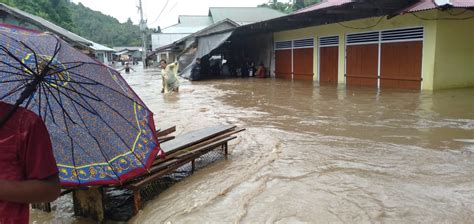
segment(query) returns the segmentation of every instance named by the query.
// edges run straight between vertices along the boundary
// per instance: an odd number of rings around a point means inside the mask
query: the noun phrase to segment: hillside
[[[91,10],[80,3],[78,4],[73,3],[68,0],[0,0],[1,2],[46,19],[66,29],[95,42],[111,47],[116,46],[141,46],[141,40],[138,26],[132,24],[130,18],[126,23],[121,23],[116,19],[110,16],[105,15],[100,12]]]

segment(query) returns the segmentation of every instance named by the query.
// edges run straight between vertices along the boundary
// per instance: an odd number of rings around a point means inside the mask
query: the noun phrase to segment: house
[[[114,55],[114,60],[121,61],[127,61],[131,60],[136,61],[140,61],[142,60],[143,48],[141,47],[126,46],[122,47],[116,47],[112,48],[114,49],[116,53],[112,54]]]
[[[271,68],[273,78],[278,78],[311,82],[342,84],[348,86],[365,86],[373,88],[395,88],[423,90],[468,87],[474,86],[474,27],[474,1],[450,0],[437,1],[427,0],[402,0],[398,1],[382,0],[326,0],[286,16],[238,27],[232,32],[227,41],[231,43],[223,47],[233,55],[243,54],[253,61],[263,61],[266,66]],[[211,51],[224,51],[215,48]]]
[[[28,13],[13,7],[11,7],[3,3],[0,3],[0,23],[8,24],[33,30],[37,30],[45,32],[50,32],[56,35],[77,49],[88,55],[93,55],[100,61],[107,64],[112,58],[111,54],[114,50],[105,46],[99,44],[86,39],[59,26],[42,18]]]
[[[152,34],[152,48],[153,50],[170,44],[177,40],[196,32],[209,26],[213,24],[212,19],[208,16],[204,16],[180,15],[178,19],[178,24],[162,29],[160,33]]]
[[[94,51],[95,58],[105,64],[109,64],[112,62],[113,58],[113,53],[116,51],[113,49],[100,44],[92,42],[92,46],[90,46]]]
[[[78,49],[85,50],[88,54],[92,49],[88,47],[93,44],[90,41],[55,24],[38,16],[36,16],[18,9],[7,5],[3,3],[0,3],[0,23],[8,24],[26,28],[28,29],[54,33],[67,42]]]
[[[275,10],[263,7],[210,7],[207,16],[199,15],[192,15],[180,16],[177,24],[162,30],[162,33],[152,34],[152,50],[157,54],[159,59],[164,59],[170,61],[176,60],[178,54],[182,53],[183,47],[177,47],[175,42],[179,41],[178,44],[182,44],[183,39],[187,41],[185,48],[189,47],[193,43],[196,36],[191,35],[210,27],[213,28],[225,26],[225,24],[231,24],[232,27],[240,26],[262,21],[287,15]]]

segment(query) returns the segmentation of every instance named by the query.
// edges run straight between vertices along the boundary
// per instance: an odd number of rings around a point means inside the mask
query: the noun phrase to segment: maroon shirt
[[[39,180],[47,178],[58,173],[56,162],[53,155],[50,137],[45,125],[41,119],[37,115],[30,111],[19,107],[12,117],[0,129],[0,179],[20,181],[23,180]],[[29,205],[20,203],[8,202],[0,200],[0,224],[21,223],[28,223],[29,215]],[[0,102],[0,117],[4,116],[12,105]]]

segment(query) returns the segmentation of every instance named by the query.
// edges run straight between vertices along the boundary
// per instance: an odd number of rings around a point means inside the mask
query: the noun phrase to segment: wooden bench
[[[134,215],[141,209],[143,204],[140,191],[145,188],[163,176],[171,174],[184,165],[191,163],[191,172],[195,171],[195,160],[213,150],[219,149],[227,160],[228,152],[228,142],[236,138],[235,134],[246,129],[239,129],[234,125],[218,125],[211,127],[205,128],[187,133],[176,137],[172,136],[167,136],[176,130],[175,126],[162,130],[157,130],[157,136],[160,142],[160,145],[166,154],[166,158],[157,158],[147,173],[128,181],[120,186],[105,186],[90,188],[83,190],[73,190],[74,211],[76,215],[88,217],[100,222],[105,219],[104,198],[104,187],[115,187],[132,190],[133,191]]]

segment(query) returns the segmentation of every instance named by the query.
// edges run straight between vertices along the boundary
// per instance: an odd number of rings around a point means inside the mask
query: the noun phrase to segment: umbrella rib
[[[8,93],[1,97],[0,96],[0,100],[2,100],[9,96],[10,96],[16,93],[24,88],[27,84],[24,83],[19,85],[13,89]]]
[[[48,110],[48,108],[51,115],[51,118],[54,124],[56,124],[56,121],[53,115],[53,113],[51,105],[49,101],[49,99],[50,98],[46,97],[46,88],[44,83],[41,83],[40,86],[40,88],[42,88],[45,95],[46,106],[45,111],[45,116],[44,121],[46,122]]]
[[[25,43],[23,41],[19,41],[22,45],[28,49],[33,53],[35,61],[35,65],[37,73],[39,74],[39,70],[37,56],[36,52],[29,46]]]
[[[19,63],[24,68],[28,70],[33,74],[37,75],[37,73],[35,72],[25,64],[11,52],[5,47],[4,46],[0,46],[0,50],[1,50],[8,54],[8,56],[9,56]],[[2,61],[2,63],[3,63],[17,69],[17,70],[22,70],[14,66],[9,64]]]
[[[116,134],[121,140],[124,145],[127,146],[127,144],[117,132],[111,127],[110,126],[103,118],[98,112],[93,109],[96,113],[95,113],[98,118],[100,118],[101,121],[115,133],[113,134]],[[84,99],[83,99],[86,104],[89,105],[92,109],[93,107]],[[111,108],[106,102],[102,101],[101,102],[106,105],[110,108]],[[88,91],[88,90],[84,88],[84,89]],[[117,114],[121,115],[120,113]],[[124,118],[126,120],[123,116],[122,118]],[[93,94],[92,92],[91,94]]]
[[[70,100],[75,103],[79,105],[86,110],[92,114],[97,115],[95,112],[88,108],[87,108],[81,103],[67,94],[67,93],[62,91],[58,89],[57,90],[58,92],[62,94],[62,95]],[[95,100],[99,102],[101,101],[88,97],[90,96],[87,96],[87,97],[90,99]],[[85,95],[81,93],[82,94],[77,94],[81,96],[85,96],[87,95]],[[84,98],[83,100],[85,101]],[[64,89],[66,89],[65,87]],[[67,90],[69,90],[68,88]],[[92,106],[91,107],[92,109]]]
[[[97,145],[100,150],[99,150],[101,154],[106,161],[109,166],[112,170],[116,176],[118,181],[120,182],[120,177],[118,173],[117,173],[115,169],[110,163],[110,161],[105,154],[102,149],[102,147],[99,142],[97,138],[92,134],[90,130],[87,126],[83,118],[79,112],[76,106],[76,105],[73,104],[73,106],[76,111],[76,112],[80,118],[80,119],[84,126],[87,131],[88,134],[93,138]]]
[[[21,76],[26,77],[32,77],[31,75],[27,75],[23,73],[18,73],[5,70],[0,70],[1,73],[10,74]]]
[[[1,83],[7,83],[20,82],[24,82],[28,80],[32,80],[30,79],[14,79],[16,80],[11,80],[1,81]]]
[[[63,81],[69,83],[79,84],[84,85],[98,85],[98,83],[85,82],[77,81],[73,81],[69,80],[65,81],[60,79],[50,78],[46,79],[52,81]]]
[[[67,112],[62,104],[62,100],[58,100],[51,90],[49,88],[45,88],[50,94],[56,102],[57,104],[58,102],[58,106],[62,109],[64,115],[65,114],[73,124],[74,123],[75,123],[72,119],[68,112]],[[61,98],[60,95],[61,94],[58,94],[58,98]],[[66,120],[63,121],[66,122]]]
[[[77,171],[75,157],[75,150],[72,137],[71,138],[71,133],[70,133],[68,125],[66,121],[65,113],[62,113],[65,126],[67,135],[70,141],[71,149],[72,159],[74,170],[75,171],[77,175],[76,175],[79,186],[81,183],[81,179],[80,181],[79,175]]]
[[[70,88],[68,88],[64,86],[60,86],[56,84],[58,86],[54,88],[58,89],[61,88],[72,92],[78,94],[76,95],[81,95],[95,101],[99,102],[103,101],[100,98],[94,95],[93,96],[95,97],[92,97],[88,95],[82,93],[78,91],[70,85],[68,85],[72,87]],[[60,92],[63,93],[64,95],[64,92]]]
[[[135,128],[134,124],[127,119],[118,111],[106,102],[102,100],[101,101],[102,103],[112,110],[125,121],[130,125],[130,126]],[[79,85],[79,87],[80,87],[95,97],[100,98],[98,97],[92,92],[88,89],[84,87]],[[129,98],[127,98],[133,102],[135,102],[135,101]]]
[[[122,96],[127,98],[132,101],[137,103],[139,105],[146,108],[146,106],[130,97],[121,92],[114,89],[108,86],[96,81],[85,76],[83,76],[77,73],[69,71],[69,73],[73,73],[71,74],[78,76],[82,78],[96,82],[97,82],[97,85],[99,85],[108,89]]]
[[[117,133],[115,129],[114,129],[104,120],[102,116],[100,116],[98,112],[95,113],[97,114],[96,116],[112,131],[121,141],[127,148],[129,148],[127,144],[123,138]],[[147,167],[143,163],[135,153],[134,151],[130,150],[142,165],[143,167]],[[115,111],[115,110],[106,103],[103,100],[102,102],[110,108]],[[116,112],[119,116],[121,116],[124,120],[128,122],[120,113]],[[86,104],[87,104],[93,108],[88,102],[83,99]],[[136,128],[133,126],[132,126],[132,127]]]
[[[85,64],[82,62],[80,62],[81,64],[66,68],[67,69],[57,70],[51,73],[47,74],[47,76],[52,76],[56,74],[58,74],[62,72],[69,71],[69,70],[77,68],[82,66]]]
[[[38,113],[39,117],[42,117],[42,113],[41,109],[42,103],[42,91],[41,84],[38,89]]]
[[[68,122],[67,124],[66,116],[70,119],[73,124],[75,124],[75,123],[67,112],[68,111],[65,111],[63,106],[62,103],[62,99],[60,94],[58,92],[59,103],[56,98],[53,94],[51,94],[56,101],[57,101],[59,106],[63,109],[62,117],[63,117],[64,124],[66,129],[67,135],[69,138],[71,143],[72,155],[72,160],[75,173],[76,171],[77,176],[77,180],[80,186],[81,182],[81,181],[77,172],[75,158],[74,147],[73,140],[69,131]],[[47,90],[51,92],[53,92],[49,90],[49,89]]]
[[[101,102],[106,105],[106,106],[112,110],[119,116],[127,123],[133,128],[138,129],[129,121],[120,113],[114,108],[112,107],[107,103],[103,101]],[[103,120],[101,116],[98,116],[118,137],[123,141],[121,142],[125,144],[124,145],[128,147],[127,143],[125,143],[125,142],[121,137],[113,128],[108,125],[108,123]],[[134,151],[130,150],[142,165],[145,169],[146,167],[146,165],[142,162]],[[87,88],[86,90],[88,91]],[[91,94],[93,94],[92,92]]]
[[[21,72],[21,73],[18,74],[23,74],[25,71],[21,68],[15,66],[11,64],[4,61],[0,61],[0,63],[7,65],[5,67],[9,68],[13,68]],[[33,73],[31,74],[35,74],[37,73]]]
[[[25,106],[24,107],[24,108],[28,108],[29,105],[32,99],[34,98],[35,94],[34,92],[33,94],[31,94],[28,98],[28,100]]]

